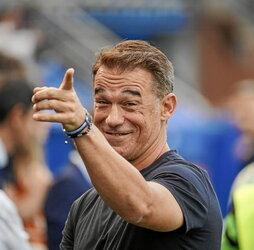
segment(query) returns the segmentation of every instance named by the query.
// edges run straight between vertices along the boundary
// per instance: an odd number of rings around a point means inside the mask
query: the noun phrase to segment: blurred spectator
[[[62,231],[64,227],[69,211],[73,202],[87,190],[92,187],[89,177],[84,166],[84,164],[76,150],[73,150],[69,155],[70,162],[65,168],[63,172],[57,178],[55,182],[52,186],[48,194],[45,205],[45,214],[47,222],[47,226],[48,246],[49,250],[59,250],[59,246],[62,238]]]
[[[26,119],[27,111],[31,108],[31,104],[30,100],[32,95],[32,90],[24,80],[17,82],[2,82],[0,89],[0,188],[1,186],[0,195],[0,226],[1,230],[0,239],[0,249],[3,250],[30,249],[28,242],[28,236],[25,232],[20,218],[18,214],[17,209],[13,202],[8,197],[4,191],[4,185],[7,180],[11,180],[14,176],[12,170],[12,158],[18,148],[22,147],[25,143],[26,138],[29,137],[29,131],[27,131],[27,124]]]
[[[232,113],[235,122],[242,132],[242,135],[239,141],[237,151],[240,157],[245,161],[246,165],[243,169],[237,176],[233,184],[231,193],[232,193],[230,204],[230,210],[225,219],[225,227],[222,244],[222,250],[247,250],[254,249],[253,229],[254,225],[254,80],[242,81],[237,85],[227,103],[227,106]]]
[[[48,187],[51,182],[51,175],[44,162],[43,145],[46,139],[48,129],[46,123],[35,123],[32,117],[32,108],[31,97],[33,93],[33,88],[26,78],[27,74],[26,69],[21,61],[4,53],[0,53],[0,169],[1,205],[0,226],[1,230],[0,243],[0,249],[31,249],[31,245],[36,249],[34,243],[36,235],[36,240],[44,241],[45,247],[45,219],[41,214],[46,193]],[[32,225],[36,225],[32,230],[28,230]],[[35,235],[35,231],[39,229],[39,234]],[[29,244],[28,239],[33,243]],[[40,225],[35,224],[39,221]],[[25,223],[25,231],[23,224]]]
[[[236,125],[242,133],[242,134],[239,140],[237,149],[237,153],[241,159],[245,162],[245,165],[254,161],[254,102],[254,80],[245,80],[236,84],[235,88],[234,88],[230,97],[226,100],[225,107],[229,110],[232,120]]]
[[[39,143],[36,137],[30,135],[26,141],[26,145],[18,148],[13,158],[13,170],[14,176],[13,180],[6,184],[5,189],[9,197],[13,200],[24,223],[25,229],[29,234],[29,240],[34,250],[35,249],[46,249],[46,227],[45,218],[43,212],[43,208],[46,194],[51,183],[52,177],[50,172],[45,164],[41,144],[41,140]],[[43,130],[48,128],[42,127],[36,132],[40,135],[45,133]],[[29,111],[28,119],[33,119],[31,114]],[[32,127],[30,131],[35,131]]]

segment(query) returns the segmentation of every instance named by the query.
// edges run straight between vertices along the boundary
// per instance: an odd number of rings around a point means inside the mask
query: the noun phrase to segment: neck
[[[166,141],[166,133],[165,133],[162,135],[158,136],[155,143],[150,147],[138,158],[132,161],[131,164],[140,171],[141,170],[149,166],[150,165],[160,157],[161,155],[170,150],[170,149]]]

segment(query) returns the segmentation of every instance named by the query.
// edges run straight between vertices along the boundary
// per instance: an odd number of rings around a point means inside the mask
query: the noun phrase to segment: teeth
[[[121,133],[110,133],[111,135],[118,136],[126,135],[127,134]]]

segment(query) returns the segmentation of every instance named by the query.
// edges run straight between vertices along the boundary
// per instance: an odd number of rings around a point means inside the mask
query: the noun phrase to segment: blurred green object
[[[232,212],[227,215],[225,219],[225,230],[223,236],[222,245],[221,250],[249,250],[254,249],[254,239],[253,235],[254,217],[254,183],[248,183],[233,190],[233,208]]]

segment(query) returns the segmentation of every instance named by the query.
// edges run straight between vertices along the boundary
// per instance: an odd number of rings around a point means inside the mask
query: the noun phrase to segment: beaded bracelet
[[[65,129],[63,129],[63,132],[70,138],[75,138],[88,134],[89,130],[90,131],[92,124],[92,120],[91,116],[86,109],[86,118],[83,124],[78,128],[72,131],[68,131]],[[81,133],[86,127],[88,129],[85,132]]]

